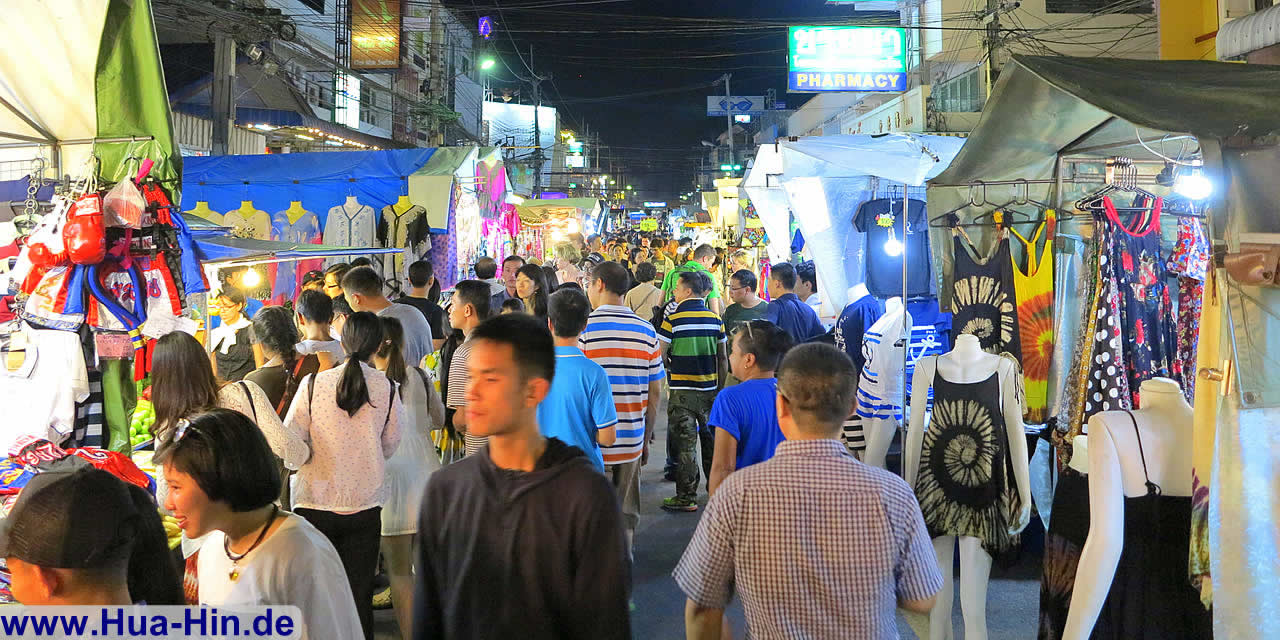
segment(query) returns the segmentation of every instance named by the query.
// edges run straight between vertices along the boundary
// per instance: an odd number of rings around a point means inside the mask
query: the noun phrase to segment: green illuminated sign
[[[907,67],[905,33],[903,29],[890,27],[826,26],[791,26],[788,32],[789,75],[788,90],[798,92],[841,91],[905,91]]]
[[[720,165],[720,170],[725,171],[729,171],[733,169],[733,165],[727,164],[724,164]]]

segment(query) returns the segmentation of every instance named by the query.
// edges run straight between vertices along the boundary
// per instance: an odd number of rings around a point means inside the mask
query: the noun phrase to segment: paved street
[[[660,424],[658,437],[650,461],[642,474],[642,515],[635,543],[633,632],[637,640],[676,640],[684,638],[683,619],[684,597],[670,576],[695,528],[701,513],[667,513],[660,508],[662,499],[672,494],[674,485],[661,479],[665,441],[665,427]],[[1038,558],[1029,557],[1009,571],[995,570],[989,586],[987,613],[989,640],[1024,640],[1035,637],[1038,614],[1039,573]],[[899,613],[899,631],[903,639],[927,638],[928,623],[924,616],[905,616]],[[379,640],[390,640],[398,637],[392,611],[375,611]],[[736,601],[728,613],[739,638],[743,637],[744,626],[741,605]],[[957,594],[953,612],[957,639],[963,638],[963,623]]]

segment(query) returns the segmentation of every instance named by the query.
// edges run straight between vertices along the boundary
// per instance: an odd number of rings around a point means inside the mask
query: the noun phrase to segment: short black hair
[[[324,277],[324,272],[319,270],[313,270],[305,273],[301,281],[301,286],[305,287],[312,284],[319,284],[323,285]]]
[[[354,267],[342,277],[341,286],[344,291],[364,296],[374,297],[383,295],[383,280],[371,267],[367,266]]]
[[[349,303],[344,296],[339,296],[331,299],[331,309],[332,307],[331,321],[334,316],[339,316],[347,317],[353,314],[354,312]]]
[[[369,257],[362,256],[355,259],[350,263],[352,268],[357,268],[362,266],[373,267],[373,262]]]
[[[502,263],[504,266],[508,263],[513,262],[519,262],[522,266],[528,262],[522,257],[518,255],[510,255],[503,259]]]
[[[217,297],[220,298],[225,298],[229,300],[234,304],[238,305],[242,305],[246,304],[246,296],[242,289],[228,285],[221,290]]]
[[[817,293],[816,268],[812,260],[808,261],[803,261],[797,264],[795,269],[798,280],[804,282],[811,284],[814,292]]]
[[[776,281],[788,290],[794,289],[796,285],[797,276],[795,267],[789,263],[783,262],[772,266],[771,271],[770,278]]]
[[[434,267],[431,262],[424,260],[418,260],[409,265],[407,272],[410,283],[412,287],[419,288],[426,287],[434,275]]]
[[[272,504],[278,499],[282,486],[277,460],[260,429],[251,419],[236,411],[218,408],[189,417],[185,426],[180,422],[171,442],[157,453],[155,463],[165,465],[171,465],[177,470],[192,477],[210,500],[226,502],[234,513],[250,511]]]
[[[650,282],[656,278],[657,273],[655,265],[649,262],[640,262],[635,269],[635,280],[640,283]]]
[[[506,298],[501,305],[501,310],[506,311],[522,312],[525,310],[525,306],[521,299],[514,297],[510,298]]]
[[[757,366],[766,371],[775,371],[785,355],[795,344],[791,336],[777,325],[767,320],[751,320],[740,325],[734,332],[735,339],[730,343],[732,349],[739,349],[745,354],[749,353],[755,356]]]
[[[474,265],[475,274],[478,279],[491,279],[496,277],[497,269],[497,263],[493,258],[486,256],[480,258]]]
[[[476,280],[465,280],[455,284],[455,293],[459,298],[462,304],[473,306],[479,318],[487,318],[490,313],[490,289],[489,284]]]
[[[752,271],[745,269],[740,269],[730,276],[732,280],[737,280],[741,286],[749,289],[754,292],[757,291],[758,284],[758,280],[756,276]]]
[[[334,313],[334,299],[320,291],[314,290],[306,290],[300,294],[295,304],[295,311],[309,322],[320,323],[331,323]]]
[[[717,251],[711,244],[701,244],[693,251],[693,258],[696,260],[700,260],[717,256]]]
[[[469,336],[468,340],[482,340],[510,346],[517,365],[525,379],[534,378],[541,378],[549,381],[553,380],[555,371],[555,351],[554,342],[546,324],[532,315],[520,313],[498,315],[480,324]]]
[[[591,310],[591,305],[586,295],[581,290],[562,286],[559,290],[552,294],[548,303],[548,317],[553,328],[554,337],[565,338],[577,336],[585,329]]]
[[[591,271],[591,278],[593,283],[598,280],[603,282],[606,290],[617,295],[626,295],[630,285],[630,277],[623,265],[610,261],[605,261],[595,266]]]
[[[821,343],[805,343],[790,350],[777,370],[778,392],[784,396],[796,412],[811,418],[818,423],[812,425],[814,432],[824,434],[838,432],[842,424],[850,416],[857,387],[853,362],[843,351],[832,345]]]
[[[678,279],[679,283],[688,287],[696,297],[701,297],[707,295],[711,290],[712,284],[709,276],[705,272],[694,270],[679,272]]]
[[[324,274],[327,275],[334,274],[339,282],[340,284],[342,277],[353,267],[349,264],[345,263],[335,263],[324,270]]]
[[[556,291],[568,289],[576,290],[581,292],[583,289],[581,285],[578,282],[570,281],[562,283],[555,289]]]

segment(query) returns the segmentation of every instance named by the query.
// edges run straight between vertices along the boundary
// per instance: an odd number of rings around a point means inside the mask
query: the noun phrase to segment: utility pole
[[[1001,47],[999,38],[1000,24],[999,16],[1002,9],[1002,0],[986,0],[986,10],[984,18],[986,22],[986,40],[988,64],[988,97],[994,87],[1000,71],[1000,51]]]
[[[729,151],[729,165],[735,165],[735,157],[733,127],[732,105],[728,104],[732,99],[730,87],[730,82],[731,74],[726,72],[722,77],[725,86],[726,104],[726,115],[727,131]]]
[[[216,156],[230,154],[229,144],[232,126],[235,120],[235,75],[236,44],[230,35],[219,33],[214,38],[213,82],[211,89],[211,113],[212,121],[211,154]]]
[[[542,81],[551,79],[553,74],[539,75],[533,69],[533,48],[531,44],[530,49],[529,69],[532,77],[524,79],[533,85],[534,101],[534,144],[535,154],[533,160],[534,183],[532,195],[534,199],[539,199],[542,192],[542,169],[544,162],[544,152],[541,142],[541,131],[539,115],[541,103],[541,92],[540,85]]]

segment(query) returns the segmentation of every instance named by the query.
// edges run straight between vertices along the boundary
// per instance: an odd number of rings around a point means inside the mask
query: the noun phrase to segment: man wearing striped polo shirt
[[[649,439],[652,433],[662,390],[661,383],[665,374],[658,340],[652,325],[622,303],[629,286],[629,277],[625,269],[616,262],[603,262],[593,268],[587,293],[593,309],[585,329],[579,336],[579,346],[587,357],[604,368],[609,378],[618,421],[615,444],[601,447],[607,475],[611,478],[618,496],[626,527],[629,551],[639,520],[640,470],[648,458]]]
[[[667,364],[671,393],[668,408],[668,437],[676,442],[676,496],[664,500],[662,508],[673,511],[697,511],[696,499],[699,478],[695,450],[701,441],[702,470],[709,480],[714,448],[714,436],[707,422],[718,389],[723,386],[726,370],[726,336],[721,319],[707,307],[704,297],[711,291],[712,285],[709,275],[700,271],[679,272],[675,290],[676,310],[667,316],[657,332]]]

